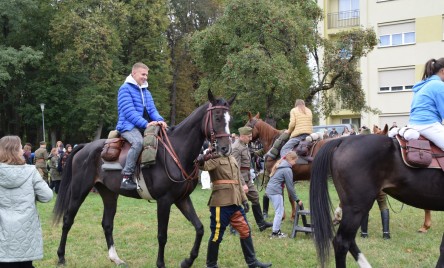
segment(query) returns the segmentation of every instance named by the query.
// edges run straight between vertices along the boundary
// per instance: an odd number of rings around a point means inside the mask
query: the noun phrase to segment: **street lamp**
[[[45,132],[44,117],[44,111],[45,105],[44,103],[40,103],[40,107],[42,112],[42,116],[43,132],[43,141],[45,141]]]

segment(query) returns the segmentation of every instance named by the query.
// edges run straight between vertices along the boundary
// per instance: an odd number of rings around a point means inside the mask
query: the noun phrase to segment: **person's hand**
[[[248,185],[244,184],[246,185],[243,185],[243,189],[245,193],[248,193],[249,190]]]
[[[158,121],[158,123],[162,128],[166,128],[167,126],[166,122],[162,121]]]
[[[287,134],[291,132],[287,129],[284,131],[284,133],[288,133]]]
[[[244,212],[247,213],[249,212],[249,205],[247,200],[243,201],[242,203],[244,210]]]
[[[157,121],[152,121],[148,123],[147,126],[147,127],[150,126],[158,124],[157,123]]]
[[[303,204],[301,200],[298,200],[297,203],[299,206],[302,206]]]

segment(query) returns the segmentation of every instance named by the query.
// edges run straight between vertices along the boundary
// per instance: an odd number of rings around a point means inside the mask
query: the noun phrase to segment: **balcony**
[[[328,29],[343,28],[358,26],[360,25],[360,11],[359,9],[357,10],[344,11],[342,12],[330,13],[327,15],[328,23]]]

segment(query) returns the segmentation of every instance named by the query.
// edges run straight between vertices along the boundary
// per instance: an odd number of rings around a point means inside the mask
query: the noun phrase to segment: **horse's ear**
[[[250,111],[248,111],[248,114],[247,112],[249,120],[253,119],[252,118],[252,115]]]
[[[257,119],[261,118],[260,117],[260,113],[258,112],[255,117]]]
[[[228,104],[231,106],[234,101],[236,97],[236,94],[235,94],[227,100]]]
[[[212,103],[214,103],[215,99],[213,94],[209,88],[208,93],[208,100]]]
[[[387,134],[388,133],[388,129],[389,129],[387,124],[386,123],[383,130],[383,134]]]

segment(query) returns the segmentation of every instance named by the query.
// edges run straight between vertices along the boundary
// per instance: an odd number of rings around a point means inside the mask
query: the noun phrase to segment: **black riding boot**
[[[267,195],[264,195],[263,198],[263,217],[264,219],[268,218],[269,203],[269,199]]]
[[[368,226],[369,214],[366,214],[361,221],[361,237],[364,238],[368,238]]]
[[[263,217],[262,212],[260,205],[261,204],[252,204],[252,209],[255,220],[261,232],[268,228],[273,226],[273,224],[265,221]]]
[[[381,211],[381,217],[383,229],[383,239],[391,239],[390,235],[389,224],[389,209],[384,209],[386,210]]]
[[[270,267],[273,265],[270,263],[262,263],[258,260],[256,259],[255,252],[251,235],[245,239],[240,239],[240,241],[245,260],[248,266],[248,268],[254,268],[258,267],[263,268]]]
[[[207,268],[218,268],[217,262],[218,260],[219,243],[211,241],[209,241],[208,244],[207,256],[206,265]]]

